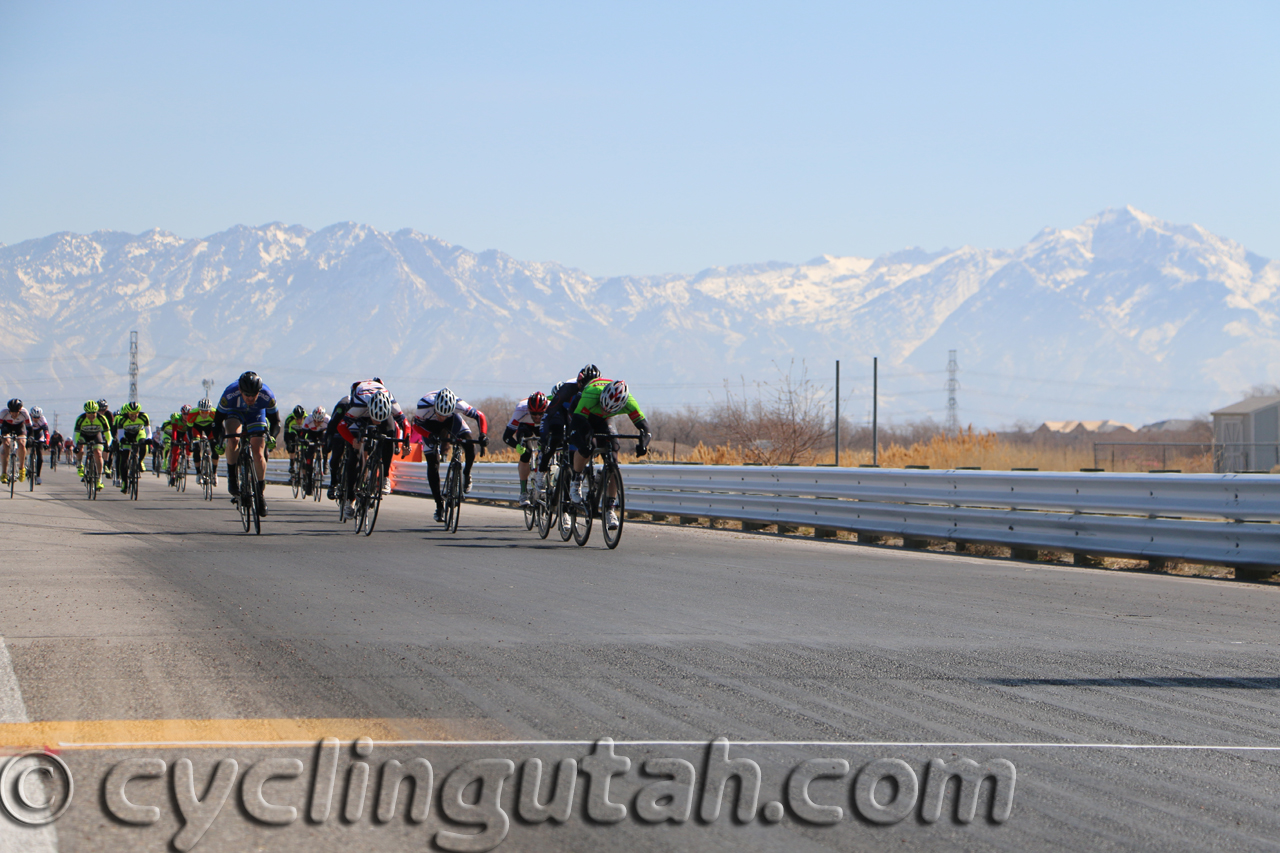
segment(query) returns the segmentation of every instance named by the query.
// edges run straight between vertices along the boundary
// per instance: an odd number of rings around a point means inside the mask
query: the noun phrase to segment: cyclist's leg
[[[241,440],[240,435],[242,427],[240,419],[235,418],[227,418],[224,422],[224,433],[226,437],[226,457],[228,468],[228,475],[227,479],[229,492],[234,496],[239,494],[238,462]]]
[[[26,441],[25,435],[17,435],[18,447],[18,460],[19,470],[25,477],[26,452],[27,454]]]
[[[253,455],[254,467],[257,476],[256,491],[256,497],[259,515],[266,516],[267,512],[265,505],[265,491],[266,467],[265,454],[266,438],[265,425],[262,430],[255,431],[249,436],[250,451]]]

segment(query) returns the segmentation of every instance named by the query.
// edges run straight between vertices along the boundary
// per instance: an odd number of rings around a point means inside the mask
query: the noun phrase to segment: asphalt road
[[[106,491],[91,503],[65,467],[33,494],[0,499],[5,543],[0,571],[0,743],[56,750],[76,780],[71,806],[50,828],[29,830],[0,815],[0,850],[165,850],[198,850],[491,849],[536,850],[1280,850],[1280,590],[1273,586],[1085,569],[721,531],[629,523],[618,551],[536,538],[511,510],[467,505],[455,536],[429,520],[430,501],[390,496],[372,537],[355,536],[328,502],[296,501],[272,486],[262,536],[245,535],[229,501],[175,493],[148,476],[136,504]],[[579,761],[567,813],[541,823],[527,802],[532,758],[543,763],[541,802],[547,801],[556,762]],[[430,762],[434,795],[415,804],[405,781],[394,813],[384,802],[391,759],[411,768]],[[112,797],[123,761],[158,758],[164,772],[126,782],[125,801],[159,809],[151,824]],[[981,784],[972,821],[959,783],[939,784],[964,758],[997,775]],[[761,775],[758,800],[750,803],[750,781],[728,781],[716,819],[716,773],[735,759],[751,759]],[[610,754],[632,759],[610,778]],[[374,741],[366,756],[352,742],[365,734]],[[39,773],[22,783],[40,800]],[[421,823],[405,815],[413,806],[428,810]],[[709,743],[727,737],[727,756]]]

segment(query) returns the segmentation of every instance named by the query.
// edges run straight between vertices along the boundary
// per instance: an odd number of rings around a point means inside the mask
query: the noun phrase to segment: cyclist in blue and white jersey
[[[532,503],[528,492],[528,480],[530,472],[532,452],[523,442],[529,438],[539,435],[540,425],[549,405],[548,397],[541,392],[535,392],[517,405],[503,435],[504,442],[521,453],[518,466],[518,473],[521,491],[520,506],[524,507]],[[535,479],[535,498],[540,484]]]
[[[488,445],[487,420],[483,412],[461,400],[447,387],[424,395],[418,402],[413,423],[414,430],[423,437],[424,458],[428,465],[428,479],[436,505],[435,520],[439,522],[444,520],[439,474],[439,461],[442,454],[448,451],[452,438],[470,439],[472,434],[462,417],[464,415],[478,422],[482,456]],[[467,443],[464,447],[464,491],[470,493],[472,486],[471,473],[475,458],[474,446]]]
[[[27,447],[27,430],[31,420],[30,414],[20,399],[14,398],[9,401],[5,409],[0,412],[0,452],[2,456],[0,474],[0,483],[8,484],[13,476],[20,482],[25,480],[25,463]],[[11,443],[16,441],[18,450],[17,471],[8,471]]]
[[[239,482],[237,466],[242,438],[248,437],[258,482],[256,499],[258,515],[267,516],[264,494],[266,471],[266,436],[278,437],[281,428],[275,395],[255,372],[247,371],[224,390],[214,416],[214,428],[217,433],[226,437],[226,458],[228,466],[228,487],[234,501],[238,500]]]
[[[366,431],[372,428],[390,440],[382,442],[380,450],[381,462],[384,468],[383,493],[390,494],[390,469],[395,443],[407,440],[408,435],[406,417],[401,407],[380,379],[376,378],[353,383],[350,395],[350,404],[336,431],[352,449],[351,453],[363,456],[363,437]],[[358,465],[350,462],[346,467],[343,487],[348,498],[352,497]]]

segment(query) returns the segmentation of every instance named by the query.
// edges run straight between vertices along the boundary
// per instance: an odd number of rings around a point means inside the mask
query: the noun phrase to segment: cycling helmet
[[[104,411],[109,410],[109,406],[106,398],[97,400],[98,409]]]
[[[566,383],[562,381],[556,383],[552,388],[548,399],[554,399]]]
[[[312,415],[318,420],[322,419],[328,414],[323,406],[317,406],[313,411]]]
[[[373,396],[369,402],[367,409],[368,415],[373,421],[382,422],[387,420],[392,416],[391,398],[390,394],[385,391],[378,391]]]
[[[99,404],[91,399],[84,404],[84,412],[92,414],[99,411]]]
[[[253,396],[257,394],[261,391],[263,384],[261,379],[254,371],[246,371],[238,378],[238,387],[242,394],[246,396]]]
[[[14,398],[8,401],[7,406],[9,411],[16,413],[22,408],[23,404],[21,400],[17,398]]]
[[[188,404],[183,404],[180,408],[180,413],[183,415],[189,414],[192,410],[192,407]]]
[[[549,404],[547,396],[541,392],[536,392],[529,396],[527,402],[529,412],[535,414],[541,414],[547,411]]]
[[[38,418],[42,417],[43,413],[41,407],[37,406],[32,408],[30,413],[33,418]]]
[[[122,408],[122,412],[128,414],[137,414],[140,410],[140,405],[135,402],[127,402]]]
[[[447,417],[455,413],[457,405],[457,397],[451,390],[446,387],[439,390],[436,395],[434,406],[437,415]]]
[[[203,412],[211,411],[213,407],[211,400],[208,398],[202,398],[198,404],[198,409]]]
[[[297,418],[302,418],[306,416],[306,411],[303,405],[299,404],[294,407],[292,414]]]
[[[580,386],[584,386],[591,381],[600,377],[600,370],[595,364],[588,364],[581,369],[578,374],[577,381]]]
[[[627,404],[629,393],[625,382],[617,379],[605,386],[600,396],[600,403],[605,412],[611,415],[616,414],[621,411]]]

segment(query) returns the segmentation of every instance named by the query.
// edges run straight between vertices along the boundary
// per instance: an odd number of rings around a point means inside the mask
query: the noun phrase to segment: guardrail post
[[[1266,581],[1275,573],[1274,567],[1238,566],[1234,566],[1234,571],[1236,580],[1259,582]]]
[[[833,528],[815,527],[814,530],[814,537],[821,539],[833,539],[837,538],[837,530]]]

